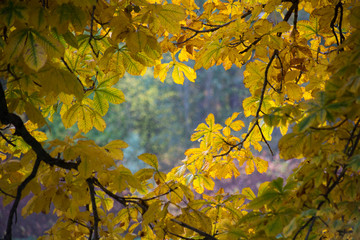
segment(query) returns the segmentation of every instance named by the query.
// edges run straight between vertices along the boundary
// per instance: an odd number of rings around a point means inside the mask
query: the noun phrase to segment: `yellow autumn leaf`
[[[258,157],[255,157],[253,160],[257,169],[258,172],[261,173],[265,173],[267,171],[268,167],[268,162]]]
[[[285,86],[287,95],[288,96],[290,100],[298,101],[302,99],[303,93],[301,87],[297,84],[292,82],[288,82],[284,84],[286,85]]]
[[[180,26],[179,21],[183,20],[186,16],[185,11],[181,6],[173,4],[166,4],[168,5],[161,6],[157,5],[156,14],[157,18],[160,22],[163,27],[168,31],[173,34],[180,32]]]
[[[159,78],[161,82],[164,82],[167,75],[168,71],[170,68],[170,64],[166,63],[164,64],[159,64],[154,67],[154,78]]]
[[[141,154],[138,158],[143,161],[147,164],[151,166],[157,170],[158,168],[158,160],[156,156],[156,155],[148,153],[143,153],[145,154]]]
[[[249,159],[246,161],[245,172],[247,175],[252,174],[254,171],[255,170],[254,163],[253,159],[251,159],[253,158]]]
[[[194,82],[196,78],[196,72],[190,67],[185,65],[185,64],[178,62],[173,62],[174,65],[173,70],[172,76],[175,83],[179,84],[183,84],[184,80],[184,76],[186,76],[189,81]]]
[[[147,43],[147,36],[143,31],[139,30],[137,31],[131,32],[127,35],[126,39],[126,43],[129,50],[134,53],[136,54],[137,53],[143,51]]]

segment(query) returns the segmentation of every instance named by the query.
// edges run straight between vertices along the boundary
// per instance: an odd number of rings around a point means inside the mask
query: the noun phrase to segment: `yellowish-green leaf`
[[[35,37],[32,33],[28,33],[27,40],[24,48],[24,52],[23,54],[25,63],[32,69],[36,71],[37,71],[45,65],[47,59],[47,55],[44,48],[37,41],[36,43]]]
[[[292,100],[297,101],[301,100],[303,93],[301,87],[297,84],[292,82],[288,82],[285,84],[287,96]]]
[[[156,155],[147,153],[143,153],[145,154],[141,154],[138,158],[143,161],[157,170],[158,170],[158,161]]]
[[[156,12],[157,17],[163,27],[168,31],[173,34],[177,34],[180,30],[180,26],[179,21],[183,20],[186,16],[185,11],[181,6],[173,4],[166,4],[168,5],[160,6],[155,6],[157,7]]]
[[[143,31],[139,30],[137,31],[131,32],[127,35],[126,39],[126,43],[129,50],[134,53],[136,54],[137,53],[143,51],[147,43],[147,36]]]

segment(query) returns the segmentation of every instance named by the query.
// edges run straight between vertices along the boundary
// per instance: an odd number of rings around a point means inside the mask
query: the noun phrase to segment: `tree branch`
[[[17,208],[20,201],[21,200],[22,192],[26,186],[36,175],[41,162],[41,159],[38,157],[36,160],[34,165],[32,171],[28,177],[18,186],[17,193],[16,197],[9,214],[8,219],[6,231],[6,236],[5,234],[4,240],[11,240],[12,238],[12,230],[13,218],[17,211]]]
[[[90,192],[90,196],[92,205],[92,207],[94,222],[93,227],[94,231],[94,235],[93,239],[95,240],[99,240],[100,239],[99,236],[98,227],[100,218],[99,218],[96,205],[95,197],[95,193],[94,184],[92,178],[89,178],[86,180],[89,187]]]
[[[16,147],[16,145],[12,143],[9,139],[7,139],[5,135],[0,131],[0,136],[9,144],[14,147]]]
[[[256,124],[258,127],[262,137],[267,146],[270,151],[272,155],[273,157],[274,155],[274,154],[267,140],[266,140],[261,128],[258,121],[257,120]]]
[[[172,219],[170,220],[180,225],[181,226],[191,230],[195,232],[204,237],[203,239],[206,240],[216,240],[218,239],[213,236],[208,234],[207,233],[200,230],[194,227],[187,224],[176,219]]]

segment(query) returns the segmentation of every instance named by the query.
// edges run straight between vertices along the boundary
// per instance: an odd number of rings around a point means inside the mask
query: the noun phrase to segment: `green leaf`
[[[266,225],[265,231],[268,236],[275,236],[280,233],[281,233],[282,229],[283,229],[283,225],[280,217],[278,216],[276,216],[275,219],[271,219],[271,221],[267,224]]]
[[[264,205],[268,205],[272,203],[279,195],[279,193],[275,191],[271,190],[268,190],[260,196],[254,199],[248,204],[248,208],[251,209],[258,209],[264,206]]]
[[[64,46],[56,39],[49,34],[41,34],[38,32],[34,30],[31,30],[31,34],[32,33],[36,36],[36,40],[45,50],[48,55],[52,57],[62,57],[64,53]]]
[[[242,193],[248,200],[252,200],[256,198],[256,197],[253,191],[248,187],[244,188],[243,187]]]
[[[315,122],[316,118],[316,114],[310,114],[310,115],[306,117],[297,124],[298,131],[301,132],[305,131],[306,130]]]
[[[115,104],[119,104],[125,102],[125,97],[122,91],[118,89],[114,88],[105,87],[103,88],[97,88],[94,92],[104,98],[110,102]]]
[[[78,42],[75,36],[69,31],[67,31],[62,35],[66,42],[71,46],[77,49],[79,48]]]
[[[21,53],[25,46],[28,30],[26,29],[18,29],[16,30],[10,34],[8,41],[8,43],[4,51],[5,55],[9,61],[13,59],[16,59]]]
[[[355,171],[359,171],[360,169],[360,154],[359,154],[352,156],[349,160],[349,167],[350,167]]]

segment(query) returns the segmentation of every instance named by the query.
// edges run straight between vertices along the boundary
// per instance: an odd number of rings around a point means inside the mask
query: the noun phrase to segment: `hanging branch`
[[[99,236],[98,227],[100,219],[98,215],[95,198],[95,193],[94,184],[92,178],[89,178],[86,180],[89,187],[90,192],[90,196],[92,205],[93,216],[94,220],[93,228],[94,232],[94,236],[93,238],[94,240],[98,240],[100,239]]]
[[[12,229],[13,219],[14,215],[16,215],[18,205],[21,199],[22,193],[26,186],[32,179],[36,177],[37,172],[41,162],[41,159],[38,157],[36,160],[31,173],[30,174],[18,187],[16,196],[13,204],[8,217],[6,232],[4,239],[5,240],[11,240],[12,238]]]

